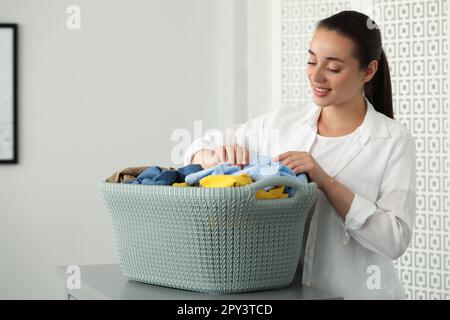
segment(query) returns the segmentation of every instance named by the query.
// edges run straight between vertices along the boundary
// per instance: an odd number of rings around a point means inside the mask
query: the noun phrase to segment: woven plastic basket
[[[314,182],[303,184],[287,177],[271,177],[246,186],[230,188],[213,188],[137,185],[102,182],[100,188],[110,215],[119,259],[123,274],[133,280],[156,285],[209,293],[233,293],[255,291],[287,287],[292,283],[296,271],[301,274],[302,260],[310,219],[316,199],[317,186]],[[297,189],[293,197],[285,199],[255,199],[256,190],[275,185],[291,186]]]

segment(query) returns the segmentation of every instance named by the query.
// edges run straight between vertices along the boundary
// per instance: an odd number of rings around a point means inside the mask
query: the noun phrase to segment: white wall
[[[204,129],[217,126],[218,84],[217,49],[217,0],[154,0],[150,1],[94,0],[0,0],[0,22],[19,23],[19,124],[20,145],[19,165],[0,165],[0,299],[62,298],[65,282],[55,274],[56,265],[110,263],[117,262],[109,219],[98,190],[98,182],[119,168],[137,165],[171,165],[170,150],[176,143],[169,140],[173,129],[184,127],[192,131],[194,120],[203,120]],[[68,4],[78,4],[81,9],[81,31],[69,31],[66,26]]]
[[[281,94],[281,34],[281,0],[247,0],[248,40],[248,114],[251,119],[252,118],[264,113],[277,109],[282,103]]]

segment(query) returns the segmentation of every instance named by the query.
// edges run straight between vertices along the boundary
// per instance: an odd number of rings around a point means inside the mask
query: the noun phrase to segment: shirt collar
[[[389,137],[389,135],[383,114],[375,110],[373,106],[366,97],[364,97],[367,107],[366,114],[362,123],[358,129],[357,129],[362,138],[362,142],[365,144],[368,141],[369,137]],[[312,104],[307,118],[308,123],[311,128],[317,133],[317,125],[318,119],[323,108],[316,105],[317,104]]]

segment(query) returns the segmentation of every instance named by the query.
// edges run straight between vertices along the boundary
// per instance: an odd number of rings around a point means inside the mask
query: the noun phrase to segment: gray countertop
[[[341,299],[343,298],[313,288],[294,283],[288,288],[273,290],[248,293],[232,294],[210,294],[194,292],[164,287],[142,283],[131,280],[123,276],[119,264],[104,264],[100,265],[79,265],[81,274],[81,285],[80,289],[67,289],[66,280],[71,274],[66,273],[67,267],[63,266],[58,267],[57,271],[60,276],[64,278],[63,284],[66,289],[66,298],[73,299],[102,299],[125,300],[129,299],[138,300],[142,299],[163,300],[255,300],[300,300],[333,299]]]

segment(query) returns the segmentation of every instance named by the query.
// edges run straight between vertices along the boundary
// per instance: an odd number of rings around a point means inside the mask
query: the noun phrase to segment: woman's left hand
[[[290,168],[296,174],[303,173],[307,173],[312,181],[316,182],[319,189],[323,190],[324,185],[332,178],[327,174],[310,154],[306,152],[293,151],[289,151],[281,154],[274,158],[273,159],[274,161],[278,161]]]

